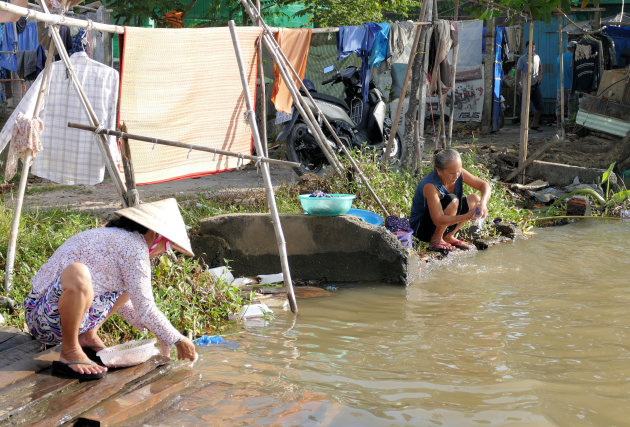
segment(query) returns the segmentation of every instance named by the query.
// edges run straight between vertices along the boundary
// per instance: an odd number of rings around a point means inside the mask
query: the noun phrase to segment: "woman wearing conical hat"
[[[172,345],[176,346],[179,359],[196,359],[194,344],[173,327],[156,306],[152,292],[150,259],[160,255],[172,247],[187,255],[193,255],[183,220],[175,199],[173,198],[116,211],[117,216],[104,227],[85,231],[72,236],[57,249],[31,280],[32,290],[24,302],[26,322],[33,336],[44,344],[61,344],[60,361],[53,363],[53,373],[84,379],[95,379],[103,377],[107,369],[89,359],[100,360],[94,353],[106,347],[98,336],[99,328],[115,311],[140,330],[149,329],[160,340],[163,354],[168,356]]]

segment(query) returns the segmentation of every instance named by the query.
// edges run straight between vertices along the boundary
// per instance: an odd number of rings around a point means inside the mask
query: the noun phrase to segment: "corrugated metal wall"
[[[544,112],[547,114],[555,114],[556,88],[556,61],[559,55],[558,36],[558,27],[557,18],[554,17],[550,24],[538,21],[534,21],[534,41],[536,44],[536,53],[540,56],[543,69],[543,79],[541,88],[543,96],[544,106]],[[524,39],[525,43],[529,38],[529,28],[525,24]],[[567,35],[563,33],[563,45],[562,52],[566,51]],[[563,26],[568,23],[563,17]]]

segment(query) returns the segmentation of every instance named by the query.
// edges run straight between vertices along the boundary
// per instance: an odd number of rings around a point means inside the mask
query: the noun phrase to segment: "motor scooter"
[[[312,82],[305,80],[305,86],[309,87],[309,93],[334,130],[340,140],[348,149],[359,148],[363,150],[377,150],[383,153],[391,132],[392,120],[386,117],[386,105],[381,92],[371,81],[367,103],[363,99],[363,90],[358,67],[351,66],[336,74],[331,78],[323,81],[321,85],[343,83],[345,100],[316,91]],[[286,140],[286,155],[288,160],[300,163],[301,167],[295,170],[297,174],[314,173],[320,176],[324,174],[328,162],[307,125],[294,108],[291,120],[285,123],[277,139],[281,142]],[[390,161],[400,159],[402,155],[402,139],[397,131],[390,154]],[[336,153],[341,151],[320,118],[320,124],[329,144]],[[315,107],[301,88],[301,95],[308,106],[315,112]]]

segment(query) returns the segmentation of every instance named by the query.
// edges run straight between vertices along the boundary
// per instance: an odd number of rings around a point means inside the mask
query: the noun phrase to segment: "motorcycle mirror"
[[[330,66],[325,67],[323,71],[324,74],[327,74],[331,72],[335,71],[335,67],[334,65],[330,65]]]

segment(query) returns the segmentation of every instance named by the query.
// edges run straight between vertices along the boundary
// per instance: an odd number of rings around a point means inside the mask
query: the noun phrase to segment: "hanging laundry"
[[[278,32],[275,36],[281,48],[299,75],[302,80],[304,77],[312,33],[312,29],[294,29],[280,28]],[[274,64],[274,87],[272,93],[271,99],[274,104],[277,111],[290,114],[292,110],[293,100],[292,96],[284,80],[281,76],[279,69]],[[293,79],[296,84],[300,87],[299,82]]]
[[[69,53],[71,55],[74,53],[83,51],[87,52],[88,36],[87,32],[83,29],[79,29],[76,35],[72,36],[72,47]],[[88,54],[89,57],[89,51]]]
[[[151,136],[245,154],[252,154],[252,131],[245,117],[247,111],[240,74],[229,28],[169,29],[126,27],[121,73],[120,122],[124,121],[130,133]],[[150,183],[214,174],[235,168],[251,162],[235,157],[212,154],[129,140],[137,184]],[[255,95],[257,77],[257,42],[262,32],[261,27],[237,27],[237,32],[250,94]]]
[[[92,185],[102,182],[104,176],[105,162],[97,145],[94,134],[66,127],[68,122],[89,123],[89,120],[63,62],[55,62],[51,65],[49,90],[39,115],[47,127],[40,137],[43,150],[34,160],[32,171],[34,175],[59,183],[71,185],[81,184]],[[99,120],[106,128],[115,128],[119,78],[116,70],[88,58],[86,53],[82,52],[70,56],[70,62]],[[41,73],[20,102],[0,133],[0,151],[5,147],[11,137],[16,117],[21,113],[28,118],[32,117],[43,74]],[[115,161],[119,158],[115,137],[108,137],[109,148]]]
[[[337,35],[338,60],[345,58],[353,53],[360,57],[362,61],[360,72],[364,100],[366,103],[368,99],[370,76],[370,55],[372,54],[378,57],[382,55],[386,58],[387,52],[388,37],[383,43],[383,34],[385,30],[385,24],[380,25],[372,22],[357,26],[353,26],[339,27],[339,31]],[[380,32],[379,41],[377,45],[377,50],[373,52],[374,42]],[[382,53],[385,48],[385,54]]]
[[[41,119],[37,118],[27,118],[22,113],[18,113],[15,123],[12,130],[12,137],[7,159],[5,171],[5,179],[9,180],[16,174],[19,158],[24,162],[26,154],[30,151],[34,159],[36,153],[42,150],[40,139],[40,134],[43,129],[43,123]]]
[[[574,54],[573,83],[572,91],[589,92],[596,90],[598,86],[601,72],[600,57],[600,47],[601,43],[589,36],[586,36],[579,40]]]
[[[25,77],[32,74],[37,71],[37,50],[32,50],[28,51],[18,51],[16,55],[16,59],[17,65],[16,72],[19,78],[27,78]]]
[[[452,86],[450,66],[448,59],[448,54],[452,47],[458,43],[457,26],[449,21],[445,20],[439,20],[432,39],[432,46],[429,61],[430,94],[438,93],[438,82],[437,76],[439,67],[440,81],[440,91],[443,95],[448,92]]]
[[[68,55],[71,55],[72,45],[72,37],[70,27],[63,25],[59,27],[59,34]],[[56,53],[54,59],[55,61],[59,61],[61,59],[58,53]]]
[[[495,27],[495,57],[494,68],[493,91],[492,124],[492,131],[495,132],[501,128],[500,120],[501,112],[501,88],[504,75],[503,65],[503,61],[507,59],[507,52],[504,50],[508,50],[507,37],[507,33],[504,27]]]
[[[372,48],[369,54],[369,60],[368,62],[369,68],[378,67],[388,56],[389,47],[389,43],[390,23],[380,23],[376,24],[380,29],[376,32],[374,36],[374,40]]]
[[[457,68],[464,67],[478,67],[482,62],[482,45],[483,21],[479,20],[464,22],[459,20],[457,24],[459,48],[457,62]]]
[[[27,23],[22,33],[18,34],[17,41],[17,47],[15,44],[14,23],[10,22],[4,24],[3,35],[0,46],[0,50],[5,51],[14,51],[14,47],[16,47],[18,51],[23,51],[36,50],[39,44],[38,35],[37,24],[34,20]],[[11,53],[5,53],[0,55],[0,66],[12,71],[17,71],[17,59],[15,54]]]
[[[391,24],[390,29],[389,48],[391,67],[391,73],[392,83],[391,94],[392,98],[399,98],[403,83],[411,51],[415,35],[415,25],[410,21],[405,21]]]

